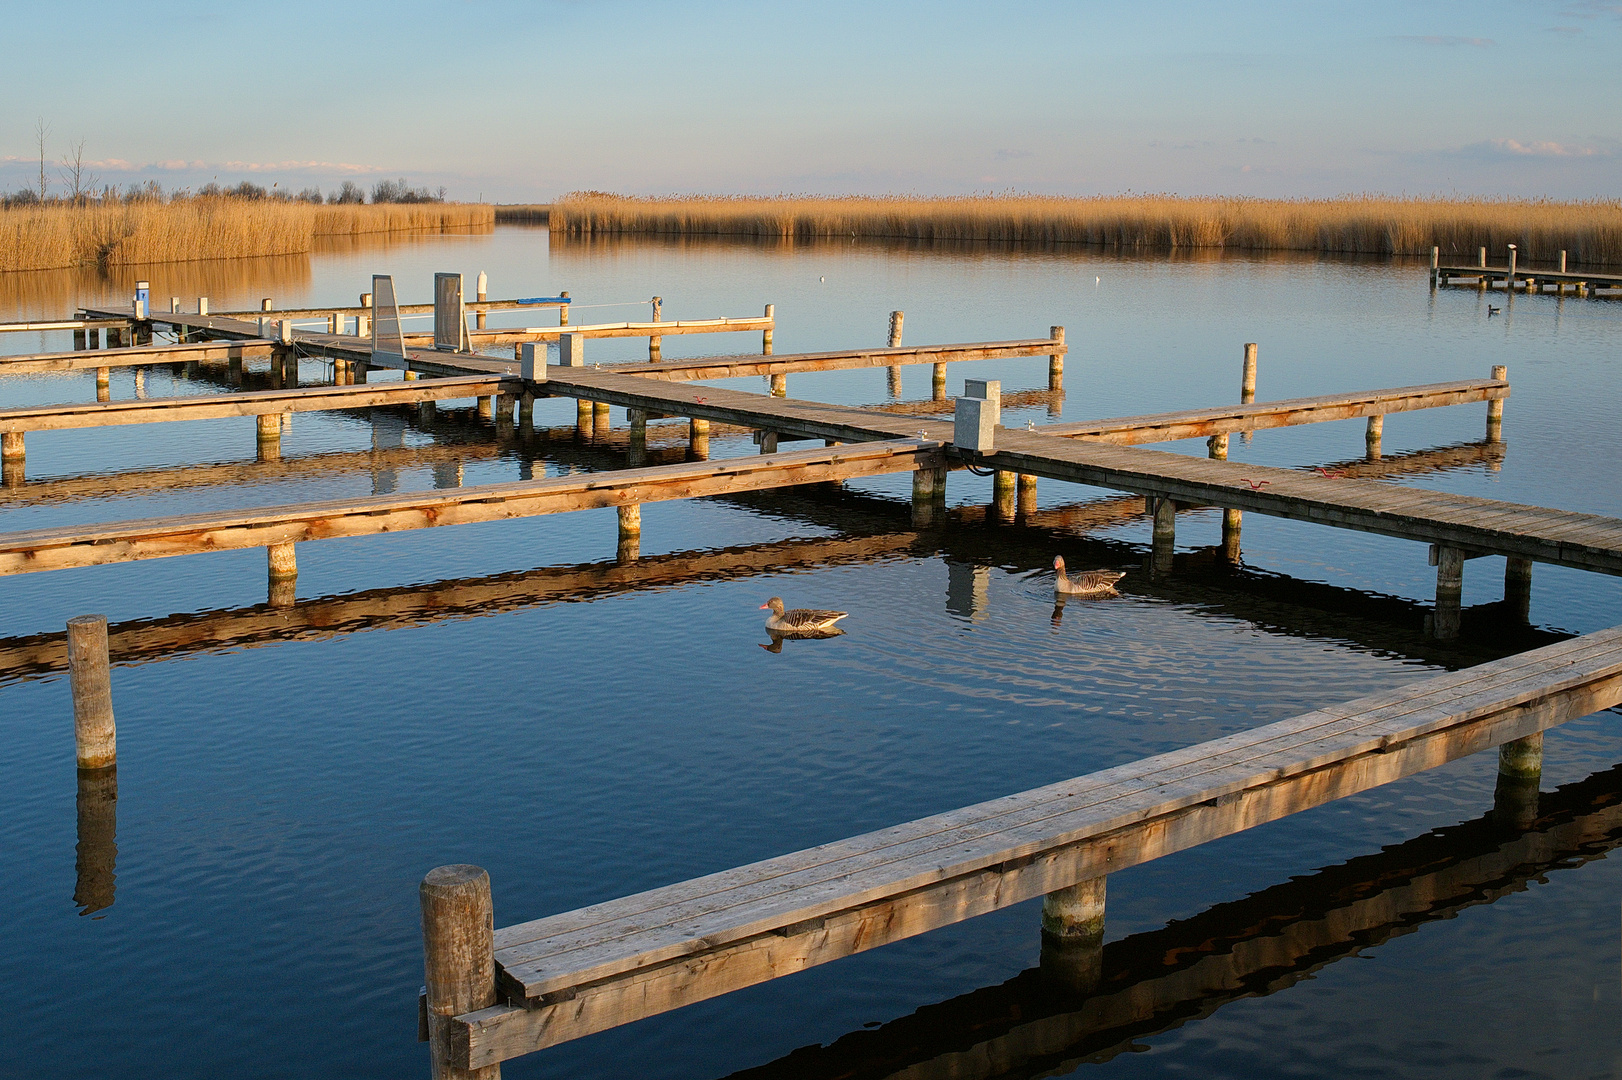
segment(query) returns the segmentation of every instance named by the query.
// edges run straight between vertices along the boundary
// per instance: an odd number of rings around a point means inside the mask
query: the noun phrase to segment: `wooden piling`
[[[593,404],[590,399],[581,398],[577,400],[577,420],[576,425],[578,438],[589,439],[593,430],[594,416]]]
[[[263,463],[280,460],[280,447],[281,427],[279,414],[261,414],[256,417],[257,459]]]
[[[1372,415],[1368,417],[1365,440],[1365,454],[1368,461],[1379,461],[1382,456],[1383,415]]]
[[[1240,559],[1240,538],[1242,522],[1242,512],[1236,509],[1224,509],[1222,531],[1222,554],[1225,561],[1231,564],[1237,564]],[[1213,460],[1227,460],[1229,451],[1229,435],[1225,433],[1210,437],[1207,441],[1208,457]]]
[[[891,348],[901,347],[903,336],[904,311],[896,310],[890,313],[887,345]],[[902,380],[900,366],[890,366],[889,371],[889,390],[892,398],[899,398],[901,391],[901,384]]]
[[[935,363],[932,368],[931,398],[936,401],[946,401],[947,363]]]
[[[1258,347],[1257,343],[1245,343],[1244,350],[1241,390],[1241,404],[1254,404],[1256,392],[1257,368],[1257,357]]]
[[[1502,441],[1502,422],[1504,403],[1502,397],[1487,401],[1486,440],[1490,443],[1498,443]],[[1496,380],[1507,380],[1507,366],[1496,365],[1491,368],[1491,377]]]
[[[773,328],[765,328],[762,333],[762,355],[773,355],[773,347],[774,333]],[[764,309],[764,318],[774,319],[774,304],[765,304]]]
[[[771,454],[778,452],[778,435],[777,431],[763,430],[759,432],[758,442],[761,454]]]
[[[912,475],[912,522],[915,527],[926,528],[940,523],[944,509],[947,470],[938,468],[916,469]]]
[[[102,402],[110,401],[110,368],[97,368],[95,372],[96,394],[96,400]],[[240,360],[236,362],[240,364]]]
[[[640,504],[626,504],[618,506],[618,534],[621,539],[631,536],[641,536],[641,509]]]
[[[1061,352],[1049,355],[1049,391],[1060,391],[1063,387],[1064,363],[1064,356]],[[1050,331],[1050,336],[1056,343],[1063,344],[1065,340],[1065,326],[1051,326]]]
[[[424,401],[418,403],[417,409],[419,425],[426,426],[432,424],[437,416],[437,403],[433,401]]]
[[[1540,732],[1500,745],[1499,764],[1494,796],[1493,820],[1497,825],[1522,831],[1531,826],[1538,816],[1544,733]]]
[[[121,329],[117,327],[108,327],[105,332],[106,334],[106,344],[108,348],[118,348],[123,346],[123,333]]]
[[[526,390],[519,395],[518,412],[518,426],[521,433],[528,434],[533,431],[533,411],[536,398],[533,392]]]
[[[113,906],[115,895],[117,773],[116,766],[90,770],[78,770],[76,802],[77,832],[74,903],[79,905],[81,917]]]
[[[782,373],[775,373],[770,376],[770,395],[776,397],[787,397],[786,380],[786,374]]]
[[[1507,271],[1505,281],[1505,293],[1512,293],[1514,289],[1514,282],[1516,274],[1517,254],[1517,245],[1511,244],[1507,246]]]
[[[7,432],[0,436],[0,484],[8,488],[20,487],[23,482],[25,470],[25,434],[21,432]]]
[[[564,326],[569,325],[569,304],[565,303],[559,306],[559,325]],[[570,296],[569,292],[565,291],[560,293],[560,298],[567,300]]]
[[[1042,908],[1040,968],[1044,976],[1063,989],[1078,993],[1089,993],[1097,988],[1101,974],[1105,916],[1106,877],[1100,876],[1045,894]]]
[[[648,357],[651,362],[656,362],[662,360],[662,335],[650,335],[648,342]],[[651,301],[651,321],[656,322],[662,321],[662,297],[654,296]]]
[[[1462,595],[1462,581],[1465,553],[1460,549],[1444,546],[1434,548],[1437,568],[1436,601],[1433,616],[1433,636],[1438,640],[1455,640],[1460,632]]]
[[[517,402],[517,395],[508,393],[501,393],[495,397],[494,420],[499,431],[508,431],[513,427],[514,413]]]
[[[604,401],[593,402],[593,426],[595,437],[606,440],[611,430],[611,403]]]
[[[1522,623],[1529,622],[1533,561],[1527,558],[1511,556],[1506,557],[1504,593],[1505,605],[1511,617]]]
[[[72,349],[75,351],[82,351],[86,349],[86,331],[83,327],[72,331]]]
[[[493,911],[489,875],[481,868],[469,865],[452,865],[435,868],[424,877],[420,887],[431,1076],[436,1080],[500,1080],[500,1064],[470,1070],[456,1066],[450,1021],[455,1016],[493,1006],[497,1001],[493,933]]]
[[[297,577],[296,546],[293,542],[267,545],[268,591],[268,603],[274,607],[290,607],[296,602],[296,581]]]
[[[994,477],[992,513],[995,519],[1003,523],[1013,522],[1016,518],[1017,502],[1017,473],[1011,471],[997,470]]]
[[[708,419],[696,418],[690,418],[689,425],[689,460],[697,461],[709,459],[709,439],[710,423]]]
[[[1439,246],[1432,246],[1431,250],[1430,271],[1430,289],[1435,290],[1438,284],[1439,266]]]
[[[334,312],[329,315],[328,322],[328,332],[333,335],[342,335],[346,327],[345,318],[342,314]]]
[[[86,348],[89,350],[98,350],[101,346],[101,329],[93,327],[87,330],[86,339]]]
[[[1154,500],[1151,554],[1151,570],[1157,574],[1169,573],[1172,569],[1175,544],[1176,520],[1176,502],[1168,498],[1159,498]]]
[[[476,300],[483,303],[487,298],[487,289],[488,281],[487,274],[481,270],[477,276],[476,283]],[[476,329],[486,329],[486,314],[483,310],[476,312]]]
[[[1567,273],[1567,250],[1561,249],[1558,254],[1558,267],[1560,273]]]
[[[1017,478],[1017,498],[1016,507],[1018,518],[1028,518],[1036,513],[1038,507],[1037,492],[1037,475],[1020,473]]]
[[[110,683],[110,666],[106,617],[101,615],[84,615],[69,619],[66,624],[68,661],[74,716],[77,767],[82,770],[104,769],[116,764],[116,732]]]
[[[640,409],[628,409],[627,414],[629,425],[629,446],[628,465],[633,468],[640,467],[646,462],[647,411]]]

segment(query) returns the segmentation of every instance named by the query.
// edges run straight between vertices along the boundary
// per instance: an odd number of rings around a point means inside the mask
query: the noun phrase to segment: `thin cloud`
[[[1466,46],[1481,48],[1491,48],[1497,44],[1493,39],[1476,37],[1427,35],[1398,35],[1391,40],[1415,43],[1431,46],[1451,47]]]
[[[1537,141],[1525,143],[1513,139],[1501,138],[1482,143],[1472,144],[1463,148],[1467,151],[1474,149],[1505,157],[1588,158],[1614,156],[1595,147],[1559,143],[1554,141]]]

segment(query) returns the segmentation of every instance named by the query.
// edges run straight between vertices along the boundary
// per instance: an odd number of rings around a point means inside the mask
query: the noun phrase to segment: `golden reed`
[[[579,191],[563,197],[551,206],[551,230],[580,235],[625,233],[752,236],[795,239],[878,237],[925,241],[984,241],[1027,244],[1074,243],[1142,249],[1208,248],[1428,256],[1433,245],[1441,248],[1443,262],[1475,259],[1480,246],[1502,262],[1505,244],[1518,243],[1522,262],[1554,260],[1563,249],[1572,263],[1602,264],[1622,262],[1622,200],[1563,202],[1547,200],[1352,197],[1288,200],[1162,196],[1066,197],[1022,195],[942,198],[864,197],[629,197]]]
[[[494,209],[491,205],[430,203],[365,205],[325,205],[201,197],[170,202],[81,207],[51,206],[0,210],[0,271],[52,269],[86,265],[112,266],[307,253],[315,247],[315,237],[413,230],[436,230],[493,225]]]

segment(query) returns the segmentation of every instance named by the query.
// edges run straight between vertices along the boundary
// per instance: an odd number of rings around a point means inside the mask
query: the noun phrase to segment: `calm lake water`
[[[1034,525],[986,526],[990,479],[951,475],[951,527],[921,539],[908,526],[905,475],[824,491],[647,505],[638,566],[615,573],[615,514],[601,511],[299,546],[299,635],[266,602],[265,555],[255,550],[0,579],[0,926],[0,1006],[14,1035],[0,1075],[82,1077],[425,1076],[415,1025],[421,970],[417,882],[433,865],[469,861],[489,869],[501,926],[1109,767],[1622,620],[1622,581],[1539,565],[1529,632],[1510,633],[1480,612],[1461,643],[1441,647],[1422,633],[1435,578],[1422,545],[1247,515],[1243,571],[1146,580],[1147,519],[1108,493],[1043,481]],[[965,1075],[1591,1077],[1618,1075],[1622,880],[1603,813],[1622,798],[1622,716],[1607,711],[1549,733],[1542,790],[1598,836],[1550,841],[1527,866],[1476,859],[1497,765],[1490,753],[1111,877],[1106,959],[1156,995],[1169,947],[1220,954],[1257,935],[1298,942],[1232,985],[1171,993],[1158,1018],[1021,1056],[996,1039],[1014,1019],[1081,1009],[1029,988],[1040,942],[1034,902],[506,1064],[507,1077],[879,1076],[978,1061]],[[1071,346],[1062,403],[1031,395],[1004,423],[1136,414],[1236,400],[1243,342],[1259,342],[1261,399],[1484,376],[1495,363],[1511,371],[1502,456],[1482,451],[1482,405],[1388,417],[1384,453],[1416,467],[1392,482],[1622,516],[1622,304],[1525,296],[1495,317],[1475,290],[1428,291],[1418,263],[826,244],[792,248],[739,243],[550,243],[545,230],[504,227],[482,235],[416,237],[287,259],[93,273],[0,276],[0,317],[44,317],[124,296],[141,275],[157,297],[209,295],[213,309],[353,303],[375,272],[393,273],[403,300],[427,300],[434,271],[488,272],[493,297],[573,294],[575,323],[641,318],[657,293],[666,319],[751,315],[776,304],[778,353],[882,343],[890,310],[904,309],[908,344],[1037,336],[1062,323]],[[425,431],[410,410],[297,415],[283,438],[284,465],[258,468],[248,419],[29,435],[27,486],[0,494],[5,531],[620,468],[613,446],[499,438],[463,401]],[[93,610],[145,651],[113,672],[120,741],[115,844],[79,843],[68,683],[25,662],[27,640]],[[1232,459],[1305,467],[1360,457],[1361,421],[1234,437]],[[848,609],[846,636],[765,650],[761,602]],[[1054,611],[1047,563],[1127,569],[1120,597]],[[790,376],[791,396],[858,404],[891,402],[884,369]],[[91,373],[0,379],[0,405],[94,400]],[[1002,378],[1005,396],[1046,387],[1044,358],[952,365],[950,393],[967,377]],[[1340,927],[1335,912],[1406,882],[1438,898]],[[146,395],[229,392],[220,368],[189,379],[162,365],[142,376]],[[666,357],[758,350],[755,335],[665,338]],[[1467,564],[1465,605],[1501,599],[1502,559]],[[1217,543],[1219,513],[1181,515],[1179,551]],[[645,341],[591,340],[588,362],[645,357]],[[8,352],[70,348],[66,334],[8,334]],[[929,367],[905,368],[900,400],[928,401]],[[538,402],[537,427],[572,424],[572,401]],[[755,453],[748,437],[714,437],[713,456]],[[113,397],[137,393],[132,369],[113,370]]]

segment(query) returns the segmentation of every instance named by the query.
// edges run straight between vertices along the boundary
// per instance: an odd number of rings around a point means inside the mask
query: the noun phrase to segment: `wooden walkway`
[[[481,1067],[997,910],[1396,780],[1622,702],[1622,630],[1613,629],[1320,710],[1281,722],[1034,790],[647,892],[496,930],[497,992],[512,1001],[449,1018],[451,1060],[460,1067]]]
[[[468,330],[469,340],[476,347],[503,344],[556,341],[564,334],[578,334],[592,338],[659,337],[680,335],[772,331],[776,321],[770,316],[661,321],[625,322],[535,327],[493,327]],[[404,336],[409,345],[433,340],[433,333],[419,333],[407,331]]]
[[[0,374],[40,374],[56,372],[142,366],[151,364],[202,361],[228,361],[270,356],[274,348],[274,342],[261,339],[231,339],[211,342],[169,343],[63,352],[0,356]]]
[[[1533,288],[1540,288],[1544,285],[1580,285],[1590,290],[1622,288],[1622,275],[1597,273],[1586,271],[1564,271],[1517,266],[1514,272],[1514,280]],[[1448,265],[1438,267],[1436,273],[1439,284],[1449,284],[1455,279],[1467,279],[1482,283],[1507,280],[1510,273],[1508,266],[1476,266]]]

